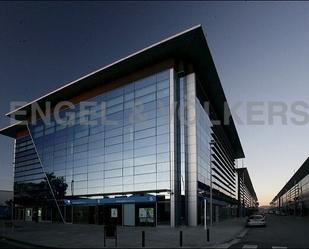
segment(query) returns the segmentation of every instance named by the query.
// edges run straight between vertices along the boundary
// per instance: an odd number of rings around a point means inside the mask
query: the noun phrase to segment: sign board
[[[111,208],[111,218],[117,218],[118,216],[118,209],[116,208]]]
[[[139,208],[139,221],[142,223],[154,223],[154,208]]]

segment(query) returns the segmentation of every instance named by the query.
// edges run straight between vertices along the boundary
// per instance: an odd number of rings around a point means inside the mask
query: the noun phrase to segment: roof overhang
[[[36,103],[43,111],[46,102],[50,102],[52,106],[55,105],[61,101],[70,99],[78,95],[83,92],[87,91],[121,77],[124,77],[133,72],[162,61],[170,59],[181,60],[191,63],[199,77],[200,80],[207,90],[209,99],[217,114],[220,120],[224,121],[224,110],[230,112],[230,110],[225,106],[226,98],[209,49],[201,25],[198,25],[162,41],[154,44],[146,48],[102,68],[41,97],[19,108],[6,114],[8,117],[13,117],[18,120],[26,120],[30,113],[32,104]],[[233,146],[235,158],[241,158],[245,157],[237,131],[233,120],[230,114],[230,121],[228,125],[224,125],[224,129]],[[17,114],[22,111],[26,114]]]
[[[16,138],[17,136],[18,130],[19,132],[22,128],[23,129],[27,128],[27,123],[26,121],[23,121],[16,123],[6,127],[0,130],[0,134],[6,136],[13,138]]]

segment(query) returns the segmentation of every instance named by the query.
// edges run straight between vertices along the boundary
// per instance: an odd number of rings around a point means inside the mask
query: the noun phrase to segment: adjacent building
[[[242,217],[250,215],[258,211],[258,207],[259,205],[258,201],[252,182],[247,168],[237,168],[236,170],[237,174],[238,190],[238,216]]]
[[[270,204],[271,204],[274,209],[282,214],[293,215],[299,215],[301,216],[308,215],[309,207],[309,157],[306,160],[293,176],[289,180],[285,185],[274,198]]]
[[[182,224],[195,226],[204,222],[204,203],[214,222],[237,215],[239,200],[237,183],[236,160],[245,156],[213,61],[201,26],[197,26],[146,48],[68,84],[7,114],[20,122],[0,130],[0,134],[15,138],[14,177],[14,192],[15,218],[30,221],[60,221],[68,223],[84,223],[103,224],[112,223],[129,226],[142,225],[167,225],[174,226]]]

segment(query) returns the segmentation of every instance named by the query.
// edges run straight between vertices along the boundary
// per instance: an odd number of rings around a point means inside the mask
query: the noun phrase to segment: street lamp
[[[207,201],[205,197],[204,200],[204,229],[207,230]]]
[[[213,140],[211,140],[209,144],[210,144],[209,148],[210,156],[210,226],[214,225],[213,224],[213,196],[212,179],[212,145],[215,145],[215,141]]]
[[[74,196],[74,181],[72,178],[71,185],[71,195]]]

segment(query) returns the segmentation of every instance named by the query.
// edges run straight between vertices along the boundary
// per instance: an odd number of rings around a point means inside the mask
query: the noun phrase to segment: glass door
[[[33,219],[33,209],[31,208],[26,208],[25,222],[26,221],[32,221]]]

